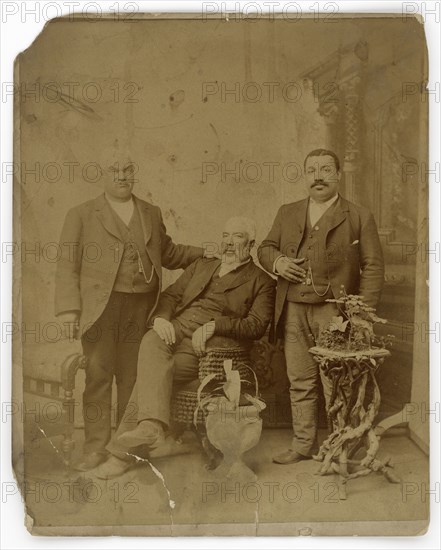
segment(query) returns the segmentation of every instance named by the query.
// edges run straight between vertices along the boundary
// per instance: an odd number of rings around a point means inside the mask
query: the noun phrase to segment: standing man
[[[259,261],[266,270],[278,276],[274,323],[272,337],[284,335],[284,346],[288,377],[290,381],[290,395],[294,435],[290,448],[272,459],[278,464],[288,464],[310,458],[317,450],[317,404],[319,388],[319,368],[307,350],[314,345],[320,331],[338,311],[337,304],[326,302],[327,299],[338,298],[343,284],[348,294],[361,294],[368,305],[376,307],[384,281],[384,265],[382,251],[374,218],[366,208],[355,205],[339,195],[339,184],[341,176],[339,160],[334,152],[319,148],[309,153],[304,162],[305,177],[309,198],[281,206],[269,234],[258,249]],[[325,377],[322,378],[325,400],[329,402],[331,388]]]
[[[136,380],[139,345],[145,332],[148,319],[158,300],[161,287],[161,266],[171,269],[185,268],[197,258],[203,256],[203,248],[174,244],[167,234],[159,208],[132,195],[135,168],[127,153],[119,150],[117,146],[105,152],[101,168],[105,194],[71,209],[67,214],[61,235],[60,244],[63,254],[57,266],[55,290],[55,312],[70,339],[81,336],[83,350],[88,360],[83,405],[85,432],[84,456],[76,468],[83,471],[93,468],[106,459],[105,448],[111,437],[111,393],[114,375],[117,383],[117,422],[122,418]]]

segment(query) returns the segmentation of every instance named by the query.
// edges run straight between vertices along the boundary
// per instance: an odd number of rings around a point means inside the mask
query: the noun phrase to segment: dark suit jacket
[[[67,213],[60,240],[60,245],[62,253],[57,266],[55,292],[55,311],[57,315],[63,312],[76,310],[80,312],[80,328],[88,327],[99,318],[107,303],[113,287],[124,249],[123,241],[110,206],[103,194],[95,199],[88,201],[73,208]],[[198,257],[203,255],[203,248],[174,244],[166,231],[159,208],[134,196],[135,207],[139,209],[147,253],[159,278],[158,299],[162,278],[162,266],[171,269],[185,268]]]
[[[273,315],[275,291],[275,280],[269,276],[251,260],[245,267],[240,270],[225,292],[225,304],[223,315],[215,320],[215,335],[224,336],[238,340],[252,340],[261,338],[265,333]],[[177,316],[197,298],[204,290],[210,281],[213,274],[220,263],[220,259],[209,259],[201,258],[192,263],[177,280],[161,294],[157,308],[154,312],[153,317],[160,317],[171,320]]]
[[[334,297],[339,298],[342,284],[348,294],[361,294],[367,304],[373,307],[377,305],[384,282],[384,261],[377,229],[373,216],[366,208],[355,205],[340,196],[327,230],[325,251],[320,251],[323,255],[323,261],[328,263],[331,287]],[[270,232],[258,249],[258,257],[261,264],[268,272],[273,273],[273,263],[278,256],[282,254],[295,259],[305,231],[309,198],[297,202],[284,205],[279,209]],[[278,277],[274,325],[276,331],[281,317],[288,289],[289,283],[286,279]]]

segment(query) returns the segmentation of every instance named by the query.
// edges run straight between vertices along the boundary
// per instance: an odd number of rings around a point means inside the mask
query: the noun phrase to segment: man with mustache
[[[95,467],[108,456],[105,448],[111,436],[111,392],[114,375],[117,387],[117,422],[122,418],[136,379],[137,358],[140,342],[147,328],[147,321],[158,300],[162,277],[162,266],[171,269],[185,268],[194,260],[203,255],[203,248],[174,244],[166,232],[160,209],[132,194],[135,181],[135,166],[127,152],[116,141],[111,147],[103,150],[99,164],[105,193],[71,209],[67,214],[60,240],[62,255],[57,264],[55,292],[55,312],[69,339],[81,337],[83,350],[88,359],[85,389],[83,396],[83,412],[85,428],[84,456],[75,468],[84,471]]]
[[[273,458],[274,462],[281,464],[293,463],[310,458],[317,450],[317,404],[319,388],[319,368],[307,350],[314,345],[322,327],[326,326],[332,316],[339,315],[336,305],[325,300],[339,297],[343,285],[348,294],[361,294],[368,305],[376,308],[384,282],[384,262],[377,229],[373,216],[366,208],[353,204],[339,195],[339,185],[341,177],[339,159],[333,151],[318,149],[308,153],[304,163],[305,178],[309,197],[303,200],[281,206],[269,234],[258,249],[259,261],[266,270],[278,276],[275,313],[271,337],[283,336],[288,377],[290,381],[290,395],[294,435],[290,448]],[[331,391],[329,381],[321,376],[326,403],[329,402]]]
[[[222,259],[198,259],[186,269],[177,281],[162,293],[157,307],[152,316],[154,328],[143,337],[139,353],[137,381],[130,400],[131,405],[136,404],[136,414],[130,414],[128,410],[108,448],[112,456],[89,474],[104,479],[118,477],[133,465],[133,448],[146,444],[151,449],[157,447],[163,440],[170,421],[170,404],[173,386],[197,380],[200,357],[205,354],[207,342],[231,339],[246,347],[253,340],[261,338],[265,333],[273,314],[275,281],[256,265],[249,254],[255,242],[255,228],[253,220],[237,216],[227,221],[222,236]]]

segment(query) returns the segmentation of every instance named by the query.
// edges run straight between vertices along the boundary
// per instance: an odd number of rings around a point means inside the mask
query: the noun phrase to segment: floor
[[[370,534],[381,531],[385,521],[393,522],[399,534],[404,528],[418,533],[428,516],[429,498],[425,498],[425,489],[428,485],[428,459],[403,432],[383,436],[378,458],[391,457],[396,474],[402,479],[401,483],[391,484],[379,473],[351,480],[348,485],[348,499],[339,501],[336,475],[316,476],[319,463],[311,460],[284,466],[274,464],[270,457],[289,446],[291,434],[288,429],[265,429],[258,445],[244,456],[245,461],[256,474],[258,479],[248,482],[226,481],[205,468],[199,445],[192,432],[186,433],[181,444],[174,444],[166,451],[169,455],[139,462],[136,467],[115,480],[101,481],[76,473],[69,479],[64,471],[59,450],[61,438],[40,439],[27,449],[25,465],[26,477],[25,493],[28,514],[35,526],[54,527],[81,526],[110,526],[101,533],[115,534],[124,532],[119,526],[136,526],[156,526],[153,532],[165,534],[189,534],[226,533],[215,528],[227,523],[236,526],[235,534],[325,534],[349,531]],[[76,456],[81,452],[82,430],[75,430]]]

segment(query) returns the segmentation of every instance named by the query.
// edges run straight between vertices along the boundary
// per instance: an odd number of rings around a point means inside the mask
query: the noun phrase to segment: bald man
[[[185,268],[204,253],[202,248],[174,244],[167,234],[159,208],[133,195],[135,167],[128,154],[116,144],[106,150],[105,159],[100,163],[104,193],[71,209],[67,214],[59,242],[63,253],[57,265],[55,292],[55,312],[69,339],[81,337],[84,354],[88,357],[85,390],[83,396],[83,412],[85,428],[84,455],[75,468],[85,471],[95,467],[105,459],[107,454],[105,448],[111,437],[111,393],[114,375],[117,387],[117,422],[122,418],[135,383],[139,346],[152,311],[157,303],[161,288],[162,266],[171,269]]]

